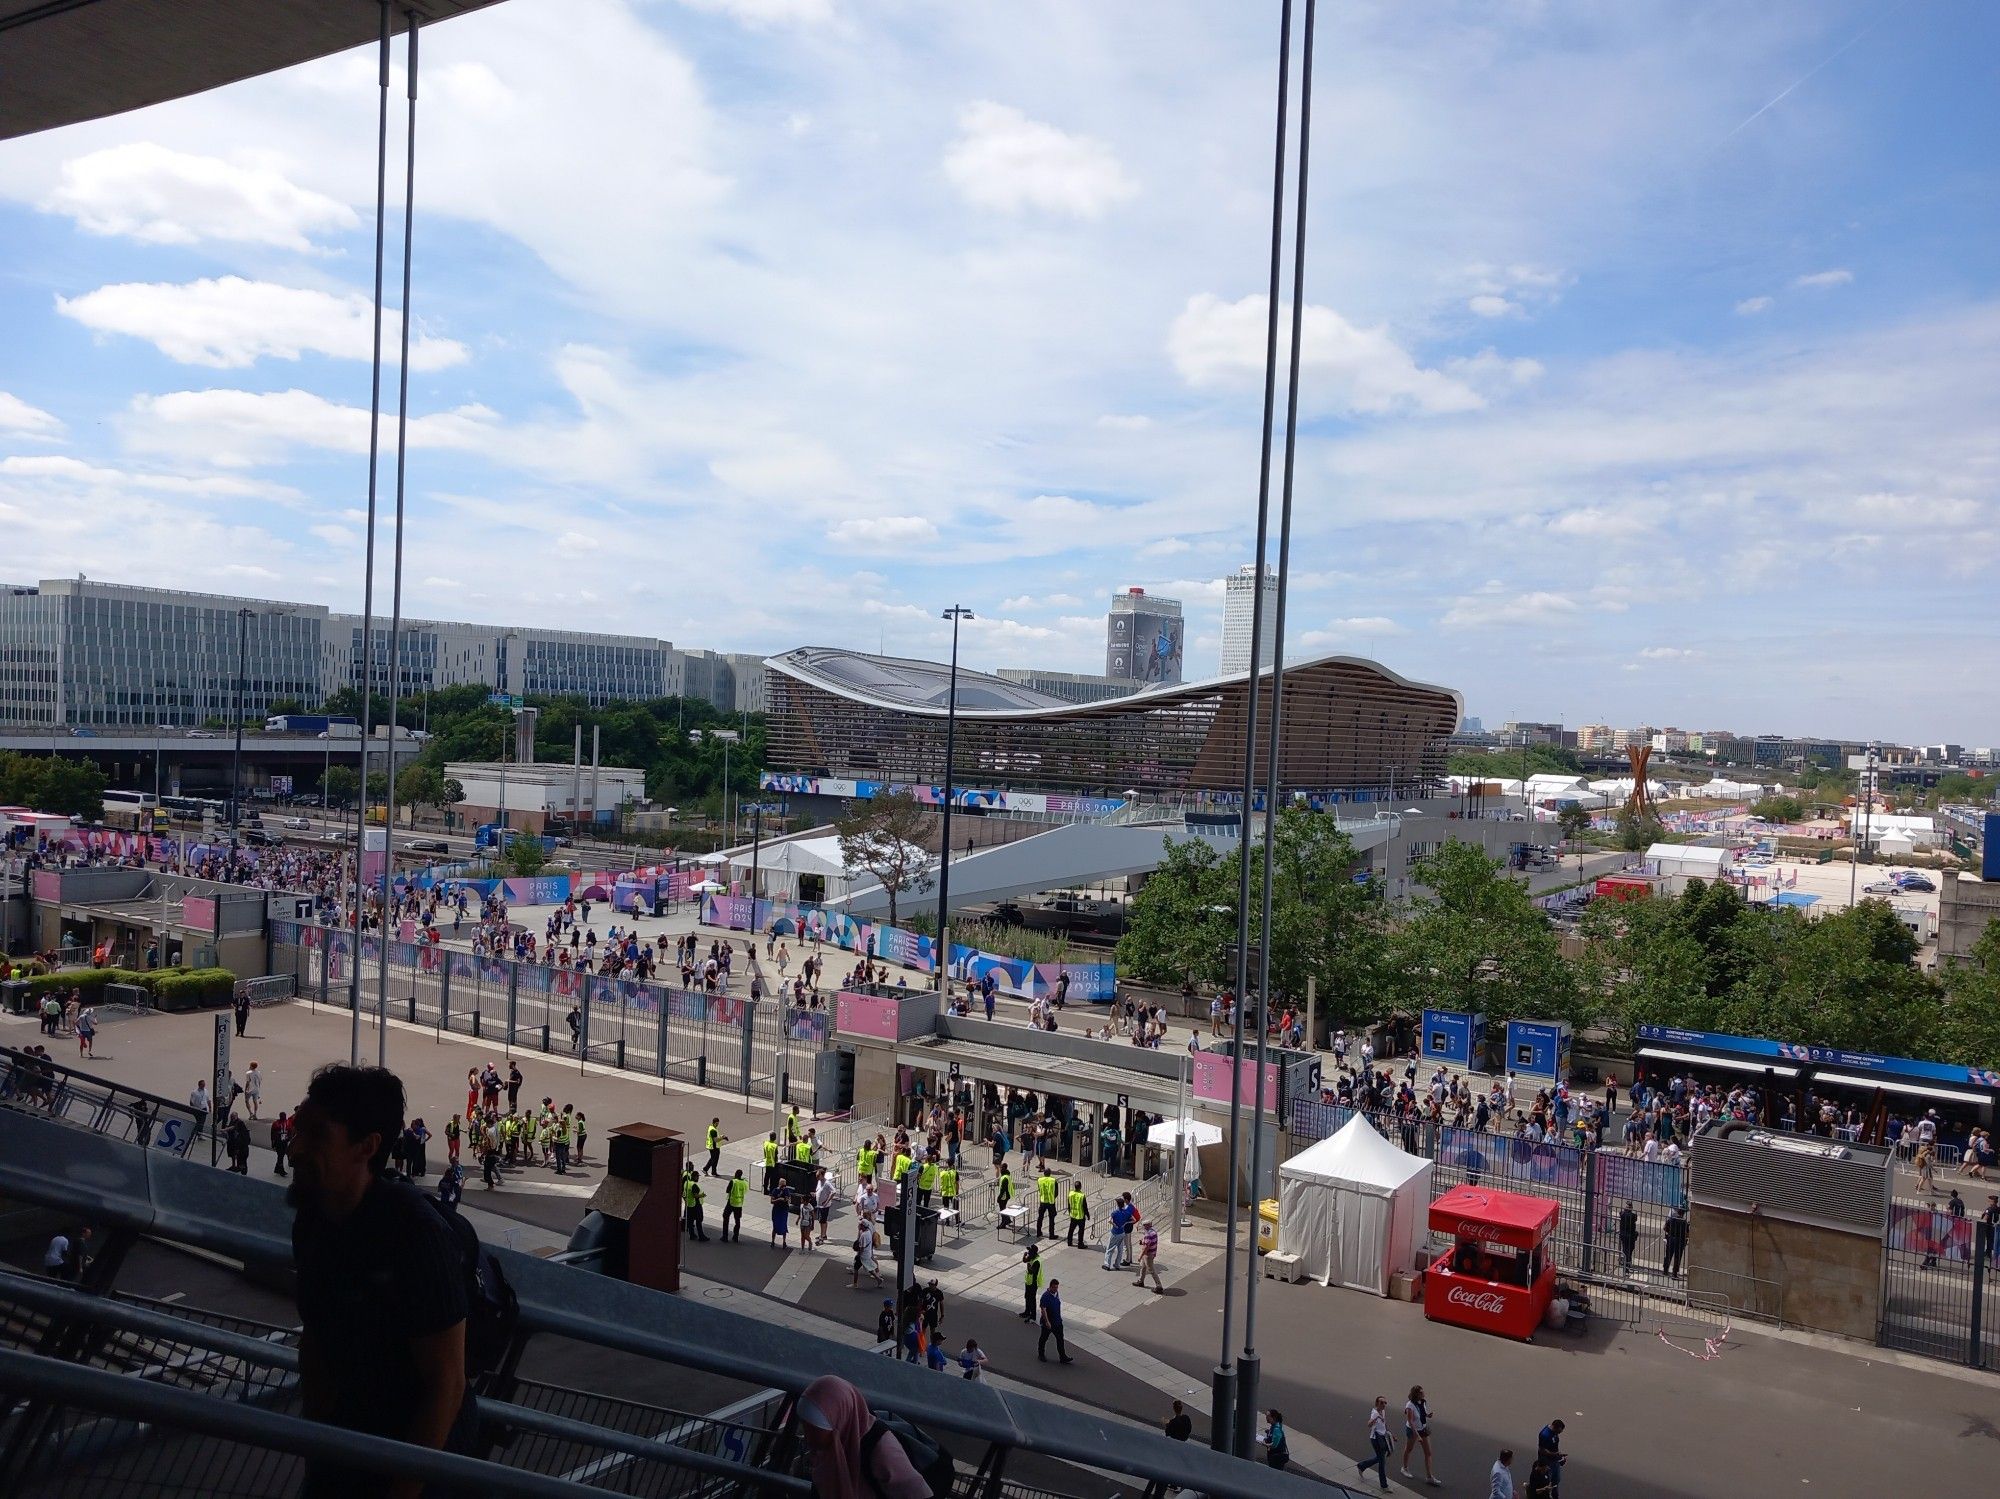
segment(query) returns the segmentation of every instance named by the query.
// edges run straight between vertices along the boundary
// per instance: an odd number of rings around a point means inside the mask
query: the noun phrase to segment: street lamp
[[[229,841],[233,849],[238,844],[244,700],[247,670],[247,626],[249,619],[261,614],[271,617],[287,616],[291,611],[283,608],[260,611],[244,605],[235,611],[238,619],[238,655],[234,697],[234,745],[232,763],[232,782],[229,801]],[[156,759],[156,794],[157,790],[157,763]]]
[[[943,783],[943,809],[940,842],[939,896],[937,921],[938,935],[937,961],[940,974],[948,973],[950,962],[948,931],[949,864],[951,852],[950,834],[952,813],[959,633],[961,622],[975,617],[969,609],[955,604],[940,616],[951,621],[952,637],[947,700],[947,731]],[[940,993],[946,984],[940,979]]]

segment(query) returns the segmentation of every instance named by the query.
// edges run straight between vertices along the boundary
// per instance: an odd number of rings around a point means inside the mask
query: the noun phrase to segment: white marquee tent
[[[1415,1247],[1431,1197],[1432,1162],[1406,1153],[1385,1139],[1361,1116],[1280,1166],[1279,1251],[1297,1255],[1306,1274],[1326,1285],[1336,1284],[1387,1296],[1393,1271],[1412,1267]]]

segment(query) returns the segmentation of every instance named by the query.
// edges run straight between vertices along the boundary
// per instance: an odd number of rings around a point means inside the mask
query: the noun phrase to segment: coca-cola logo
[[[1447,1304],[1464,1307],[1477,1312],[1497,1315],[1505,1309],[1506,1303],[1503,1297],[1494,1292],[1475,1292],[1462,1287],[1453,1286],[1447,1294]]]
[[[1457,1236],[1461,1239],[1486,1242],[1498,1242],[1508,1230],[1503,1225],[1479,1222],[1461,1221],[1457,1229]]]

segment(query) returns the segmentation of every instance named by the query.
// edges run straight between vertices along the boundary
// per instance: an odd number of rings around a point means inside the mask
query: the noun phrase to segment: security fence
[[[1891,1202],[1878,1337],[1881,1345],[1985,1368],[2000,1368],[2000,1294],[1994,1290],[2000,1271],[1995,1251],[2000,1245],[1986,1221],[1939,1209],[1934,1202],[1896,1199]]]
[[[772,1097],[780,1072],[788,1076],[787,1101],[810,1099],[816,1055],[831,1046],[832,1016],[828,1011],[522,962],[424,944],[390,941],[387,945],[387,1006],[392,1017],[521,1049],[567,1055],[665,1080],[722,1088],[752,1097]],[[302,999],[347,1009],[354,972],[355,938],[345,930],[283,920],[271,922],[272,971],[292,978]],[[364,933],[359,944],[361,1006],[372,1012],[380,995],[382,938]]]

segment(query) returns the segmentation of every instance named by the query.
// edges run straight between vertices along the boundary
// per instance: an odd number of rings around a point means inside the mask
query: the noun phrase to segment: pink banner
[[[895,1042],[898,1036],[898,1005],[897,1001],[841,991],[836,998],[836,1031]]]
[[[1193,1054],[1192,1092],[1194,1097],[1205,1101],[1225,1103],[1230,1102],[1232,1084],[1231,1057],[1216,1053],[1198,1052]],[[1278,1066],[1268,1063],[1264,1067],[1262,1107],[1275,1112],[1278,1106]],[[1244,1099],[1247,1103],[1255,1090],[1256,1064],[1253,1057],[1237,1061],[1236,1071]]]
[[[38,901],[56,903],[60,901],[61,883],[60,873],[55,871],[38,870],[32,874],[32,889],[34,898]]]
[[[216,902],[212,898],[185,896],[182,902],[181,914],[183,927],[193,930],[212,933],[217,930]]]

